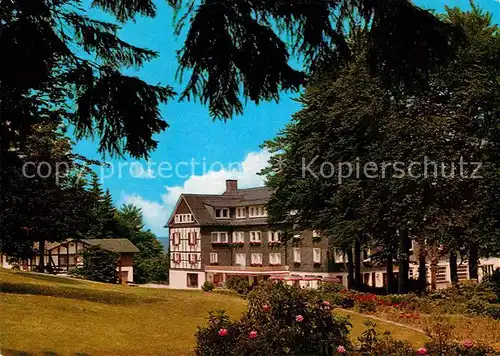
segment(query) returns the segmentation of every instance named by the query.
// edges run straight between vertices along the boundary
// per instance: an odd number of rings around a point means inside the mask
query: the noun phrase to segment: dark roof
[[[184,198],[193,215],[199,225],[222,225],[226,226],[253,225],[264,225],[267,223],[265,218],[246,219],[226,221],[215,220],[213,212],[213,208],[248,206],[251,205],[266,205],[272,193],[272,189],[265,187],[257,187],[259,188],[238,189],[224,193],[220,195],[194,194],[182,194],[179,200]],[[183,223],[182,226],[195,225],[197,224],[187,224]]]
[[[109,239],[82,239],[81,241],[90,245],[94,246],[98,246],[103,249],[108,251],[120,253],[137,253],[141,251],[126,238],[119,238],[115,239],[111,238]]]
[[[113,252],[124,253],[136,253],[141,251],[126,238],[119,238],[97,239],[74,239],[70,238],[65,240],[61,242],[55,242],[47,243],[45,248],[47,252],[48,251],[58,247],[62,244],[65,244],[72,241],[80,241],[89,245],[95,246],[99,246],[103,249]],[[34,248],[38,248],[38,243],[36,243]]]

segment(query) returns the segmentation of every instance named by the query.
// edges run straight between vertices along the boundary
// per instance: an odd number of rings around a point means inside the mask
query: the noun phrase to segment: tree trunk
[[[355,256],[355,288],[361,288],[363,283],[362,279],[361,270],[361,264],[362,266],[361,257],[361,245],[359,241],[360,240],[356,240],[355,245],[355,252],[354,250]]]
[[[469,254],[469,279],[473,280],[478,280],[478,251],[477,246],[474,245],[470,247]]]
[[[424,293],[426,289],[427,285],[427,275],[426,262],[427,252],[426,248],[425,239],[420,239],[419,244],[419,276],[418,278],[420,290],[421,293]]]
[[[386,265],[387,279],[387,283],[386,290],[388,294],[393,294],[394,271],[393,264],[393,257],[392,253],[389,253],[386,258]]]
[[[44,259],[45,255],[45,241],[46,240],[42,239],[40,240],[39,241],[39,257],[38,272],[43,273],[45,272],[45,263]]]
[[[458,282],[458,275],[457,256],[456,251],[452,250],[451,250],[449,254],[450,273],[451,283],[453,284],[457,284]]]
[[[348,264],[348,289],[350,289],[354,288],[354,268],[353,253],[352,248],[348,248],[346,252],[347,256]]]
[[[399,261],[398,284],[398,293],[403,294],[407,293],[409,288],[408,289],[409,280],[408,282],[409,266],[409,253],[410,241],[407,228],[400,231]]]
[[[436,248],[434,245],[431,250],[431,289],[432,291],[436,291],[437,287],[437,270],[438,260]]]

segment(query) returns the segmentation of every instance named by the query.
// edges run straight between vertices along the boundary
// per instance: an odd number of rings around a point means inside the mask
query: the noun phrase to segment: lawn
[[[237,317],[245,311],[246,304],[244,300],[236,297],[198,291],[185,291],[119,286],[30,273],[16,272],[0,269],[0,314],[1,326],[0,331],[1,355],[178,355],[192,355],[195,340],[194,335],[197,325],[205,324],[208,311],[218,309],[226,309],[231,317]],[[403,328],[380,322],[376,322],[380,331],[391,331],[396,338],[408,340],[416,346],[422,345],[425,338],[422,334]],[[364,317],[355,315],[350,315],[353,326],[352,335],[354,339],[362,333]]]

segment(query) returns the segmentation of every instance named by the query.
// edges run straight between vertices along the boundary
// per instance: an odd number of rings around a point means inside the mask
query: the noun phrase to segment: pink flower
[[[323,301],[322,305],[323,303],[323,306],[329,307],[330,305],[331,304],[327,301]]]
[[[302,322],[304,319],[305,318],[301,315],[297,315],[295,319],[297,322]]]
[[[268,305],[266,304],[264,306],[263,304],[263,309],[266,313],[267,312],[272,308]]]
[[[424,347],[420,348],[417,351],[417,355],[427,355],[427,349]]]
[[[469,348],[473,347],[473,341],[469,339],[467,341],[466,339],[463,343],[463,345],[465,348]]]
[[[257,332],[255,331],[251,331],[249,334],[249,338],[251,339],[255,339],[257,336]]]
[[[345,353],[346,351],[345,347],[341,346],[338,346],[336,350],[338,354],[339,353]]]
[[[220,337],[221,336],[226,336],[228,334],[228,330],[226,329],[220,329],[218,333]]]

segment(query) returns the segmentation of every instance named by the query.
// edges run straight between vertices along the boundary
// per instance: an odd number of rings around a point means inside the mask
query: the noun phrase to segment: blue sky
[[[283,94],[279,103],[246,104],[243,115],[226,122],[212,121],[206,107],[197,102],[181,102],[173,101],[161,107],[161,113],[170,126],[166,131],[154,137],[159,143],[157,148],[151,155],[150,162],[138,161],[129,158],[112,160],[105,159],[114,165],[114,173],[107,169],[102,176],[103,186],[109,189],[116,204],[132,203],[142,208],[146,224],[159,237],[168,235],[164,225],[180,193],[219,193],[223,191],[225,178],[237,178],[243,187],[263,185],[262,179],[255,174],[266,164],[268,154],[259,148],[264,141],[274,137],[300,107],[293,99],[297,94]],[[176,51],[182,47],[183,37],[177,38],[173,35],[173,13],[164,0],[156,1],[158,12],[156,19],[139,18],[133,23],[126,23],[120,32],[121,38],[135,45],[158,51],[160,56],[137,71],[131,69],[126,73],[135,75],[152,84],[172,85],[178,93],[184,86],[174,79],[177,68]],[[414,2],[423,7],[441,12],[445,5],[469,8],[469,0],[419,0]],[[87,139],[76,143],[75,151],[91,158],[102,158],[97,153],[97,143]],[[479,5],[493,14],[495,23],[500,23],[500,0],[476,0]],[[178,167],[178,174],[159,171],[160,162],[165,162],[162,167]],[[96,11],[97,18],[104,19],[109,18]],[[187,167],[180,162],[193,162],[198,162]]]

